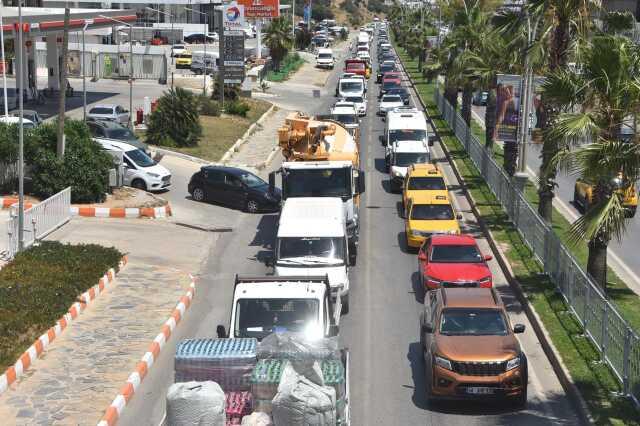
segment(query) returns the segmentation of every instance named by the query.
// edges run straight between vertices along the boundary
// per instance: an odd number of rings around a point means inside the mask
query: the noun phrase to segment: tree
[[[606,291],[607,273],[607,249],[611,238],[622,239],[626,228],[625,210],[622,205],[621,188],[640,179],[640,146],[637,139],[630,143],[621,141],[619,135],[621,127],[627,118],[637,112],[640,106],[640,49],[626,38],[606,35],[594,37],[581,55],[583,59],[581,72],[560,70],[550,76],[543,90],[550,100],[564,107],[564,112],[558,114],[553,126],[546,130],[552,140],[557,141],[559,149],[550,161],[549,168],[556,170],[557,166],[594,184],[593,203],[583,216],[572,224],[569,234],[573,243],[588,240],[588,253],[587,271]],[[580,105],[581,111],[572,112],[572,102]],[[586,138],[595,142],[590,144],[576,144]]]
[[[179,87],[177,87],[166,92],[158,101],[157,109],[150,115],[148,128],[146,136],[149,143],[159,145],[184,147],[185,146],[196,146],[202,134],[202,128],[199,121],[199,104],[198,97],[191,92]]]
[[[293,43],[293,38],[291,32],[291,25],[290,20],[286,17],[282,16],[272,20],[264,35],[264,43],[269,49],[270,55],[274,62],[274,69],[279,70],[281,62],[287,54]]]
[[[61,58],[62,58],[60,68],[58,117],[57,134],[57,155],[59,159],[63,159],[65,150],[64,143],[64,139],[66,100],[67,74],[68,48],[68,40],[70,17],[70,9],[67,3],[64,12],[62,50]]]

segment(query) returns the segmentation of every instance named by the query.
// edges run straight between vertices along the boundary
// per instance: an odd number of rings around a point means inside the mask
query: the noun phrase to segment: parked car
[[[130,119],[130,115],[129,111],[118,105],[110,104],[101,104],[90,108],[87,114],[88,117],[93,119],[100,120],[107,120],[116,122],[125,125],[129,123]]]
[[[10,116],[6,117],[1,115],[0,119],[0,123],[19,125],[19,117],[14,116]],[[26,129],[32,129],[36,127],[35,123],[26,118],[23,118],[23,128]]]
[[[150,157],[142,150],[127,143],[114,140],[101,139],[97,138],[95,140],[104,150],[122,155],[125,171],[124,184],[139,189],[147,191],[159,191],[167,189],[171,186],[171,173],[163,166],[159,164]]]
[[[34,125],[36,127],[42,124],[44,121],[37,112],[38,111],[32,110],[23,110],[23,118],[28,120],[32,122]],[[18,111],[14,111],[9,114],[12,116],[16,117],[20,116]]]
[[[184,51],[186,52],[175,56],[175,65],[176,69],[190,69],[192,64],[192,54],[189,52]]]
[[[276,211],[280,210],[281,192],[276,187],[274,192],[270,192],[268,183],[251,172],[239,168],[218,166],[204,166],[193,175],[188,185],[188,190],[194,201],[209,201],[241,209],[253,213],[261,211]]]
[[[432,290],[442,287],[492,287],[492,274],[487,262],[492,259],[492,255],[483,255],[472,235],[434,235],[426,239],[418,254],[420,280],[426,290]]]
[[[487,104],[488,96],[488,92],[484,91],[477,91],[479,92],[475,92],[472,98],[472,103],[473,105],[482,106],[486,106]]]
[[[194,33],[184,37],[184,42],[191,44],[204,44],[205,40],[205,36],[204,33]],[[219,37],[216,33],[211,34],[207,34],[206,39],[207,43],[213,43],[217,41]]]
[[[425,364],[425,390],[427,400],[451,399],[493,400],[497,398],[510,400],[519,408],[525,408],[527,401],[528,366],[526,356],[514,334],[525,332],[525,326],[521,324],[511,325],[503,302],[494,288],[442,288],[428,293],[420,319],[420,342]]]
[[[139,140],[131,130],[113,121],[99,120],[93,120],[91,119],[86,122],[90,132],[94,138],[117,140],[126,143],[142,150],[151,157],[151,153],[147,144]]]

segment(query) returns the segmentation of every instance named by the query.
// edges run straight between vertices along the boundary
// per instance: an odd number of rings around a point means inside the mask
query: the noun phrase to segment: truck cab
[[[344,127],[348,130],[351,135],[355,134],[355,129],[358,129],[360,123],[356,105],[352,102],[346,101],[337,101],[331,109],[331,119],[342,123]]]
[[[312,161],[284,162],[280,170],[269,175],[269,186],[275,188],[276,174],[280,174],[282,179],[281,185],[283,202],[291,198],[310,197],[324,198],[329,197],[336,197],[341,200],[342,210],[345,220],[349,246],[349,263],[353,265],[356,263],[357,249],[359,234],[359,195],[365,192],[365,175],[364,171],[356,169],[351,161],[341,160],[343,161]]]
[[[228,334],[223,325],[218,325],[217,330],[218,338],[256,338],[260,340],[274,332],[300,332],[311,338],[333,337],[337,335],[340,316],[340,306],[334,306],[330,299],[329,277],[325,276],[251,277],[236,276],[235,280],[232,310]]]
[[[387,147],[385,159],[387,168],[390,174],[390,182],[392,191],[399,191],[402,189],[409,167],[414,164],[420,164],[430,162],[430,154],[428,145],[423,141],[397,141]]]
[[[328,277],[332,298],[344,311],[348,311],[349,283],[349,246],[346,222],[341,199],[334,197],[299,197],[286,199],[282,208],[279,220],[273,265],[277,276],[313,276],[324,275]],[[304,181],[294,183],[304,185]]]

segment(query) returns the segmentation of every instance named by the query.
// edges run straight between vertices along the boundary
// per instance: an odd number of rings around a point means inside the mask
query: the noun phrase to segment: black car
[[[382,63],[378,68],[378,70],[376,76],[376,83],[381,83],[384,73],[389,72],[395,71],[396,69],[395,64],[386,63]]]
[[[378,57],[378,63],[381,64],[387,61],[391,61],[395,62],[396,60],[396,58],[394,54],[390,52],[386,52],[381,56]]]
[[[184,41],[187,43],[192,44],[203,44],[205,39],[205,35],[202,33],[195,33],[184,37]],[[207,43],[214,43],[216,40],[216,38],[209,35],[207,35],[206,38]]]
[[[131,130],[115,122],[111,121],[87,118],[86,124],[92,136],[99,139],[111,139],[127,143],[128,144],[140,149],[145,152],[148,156],[152,156],[148,145],[138,139]]]
[[[479,92],[475,92],[472,98],[472,103],[473,105],[482,106],[486,106],[487,104],[488,96],[488,92],[484,91],[477,91]]]
[[[270,192],[268,183],[251,172],[239,168],[216,166],[204,166],[193,175],[188,185],[188,190],[194,201],[209,201],[244,210],[251,213],[262,211],[280,211],[281,192],[276,187],[274,193]]]
[[[410,99],[410,95],[406,88],[402,87],[398,87],[400,88],[393,88],[387,91],[386,94],[389,95],[397,95],[401,97],[403,101],[404,105],[409,105]]]

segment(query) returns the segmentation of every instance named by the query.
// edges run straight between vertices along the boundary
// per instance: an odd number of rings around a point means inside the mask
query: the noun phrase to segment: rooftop
[[[494,291],[490,288],[443,288],[442,290],[445,301],[445,306],[448,308],[499,308],[499,303],[494,296]]]

